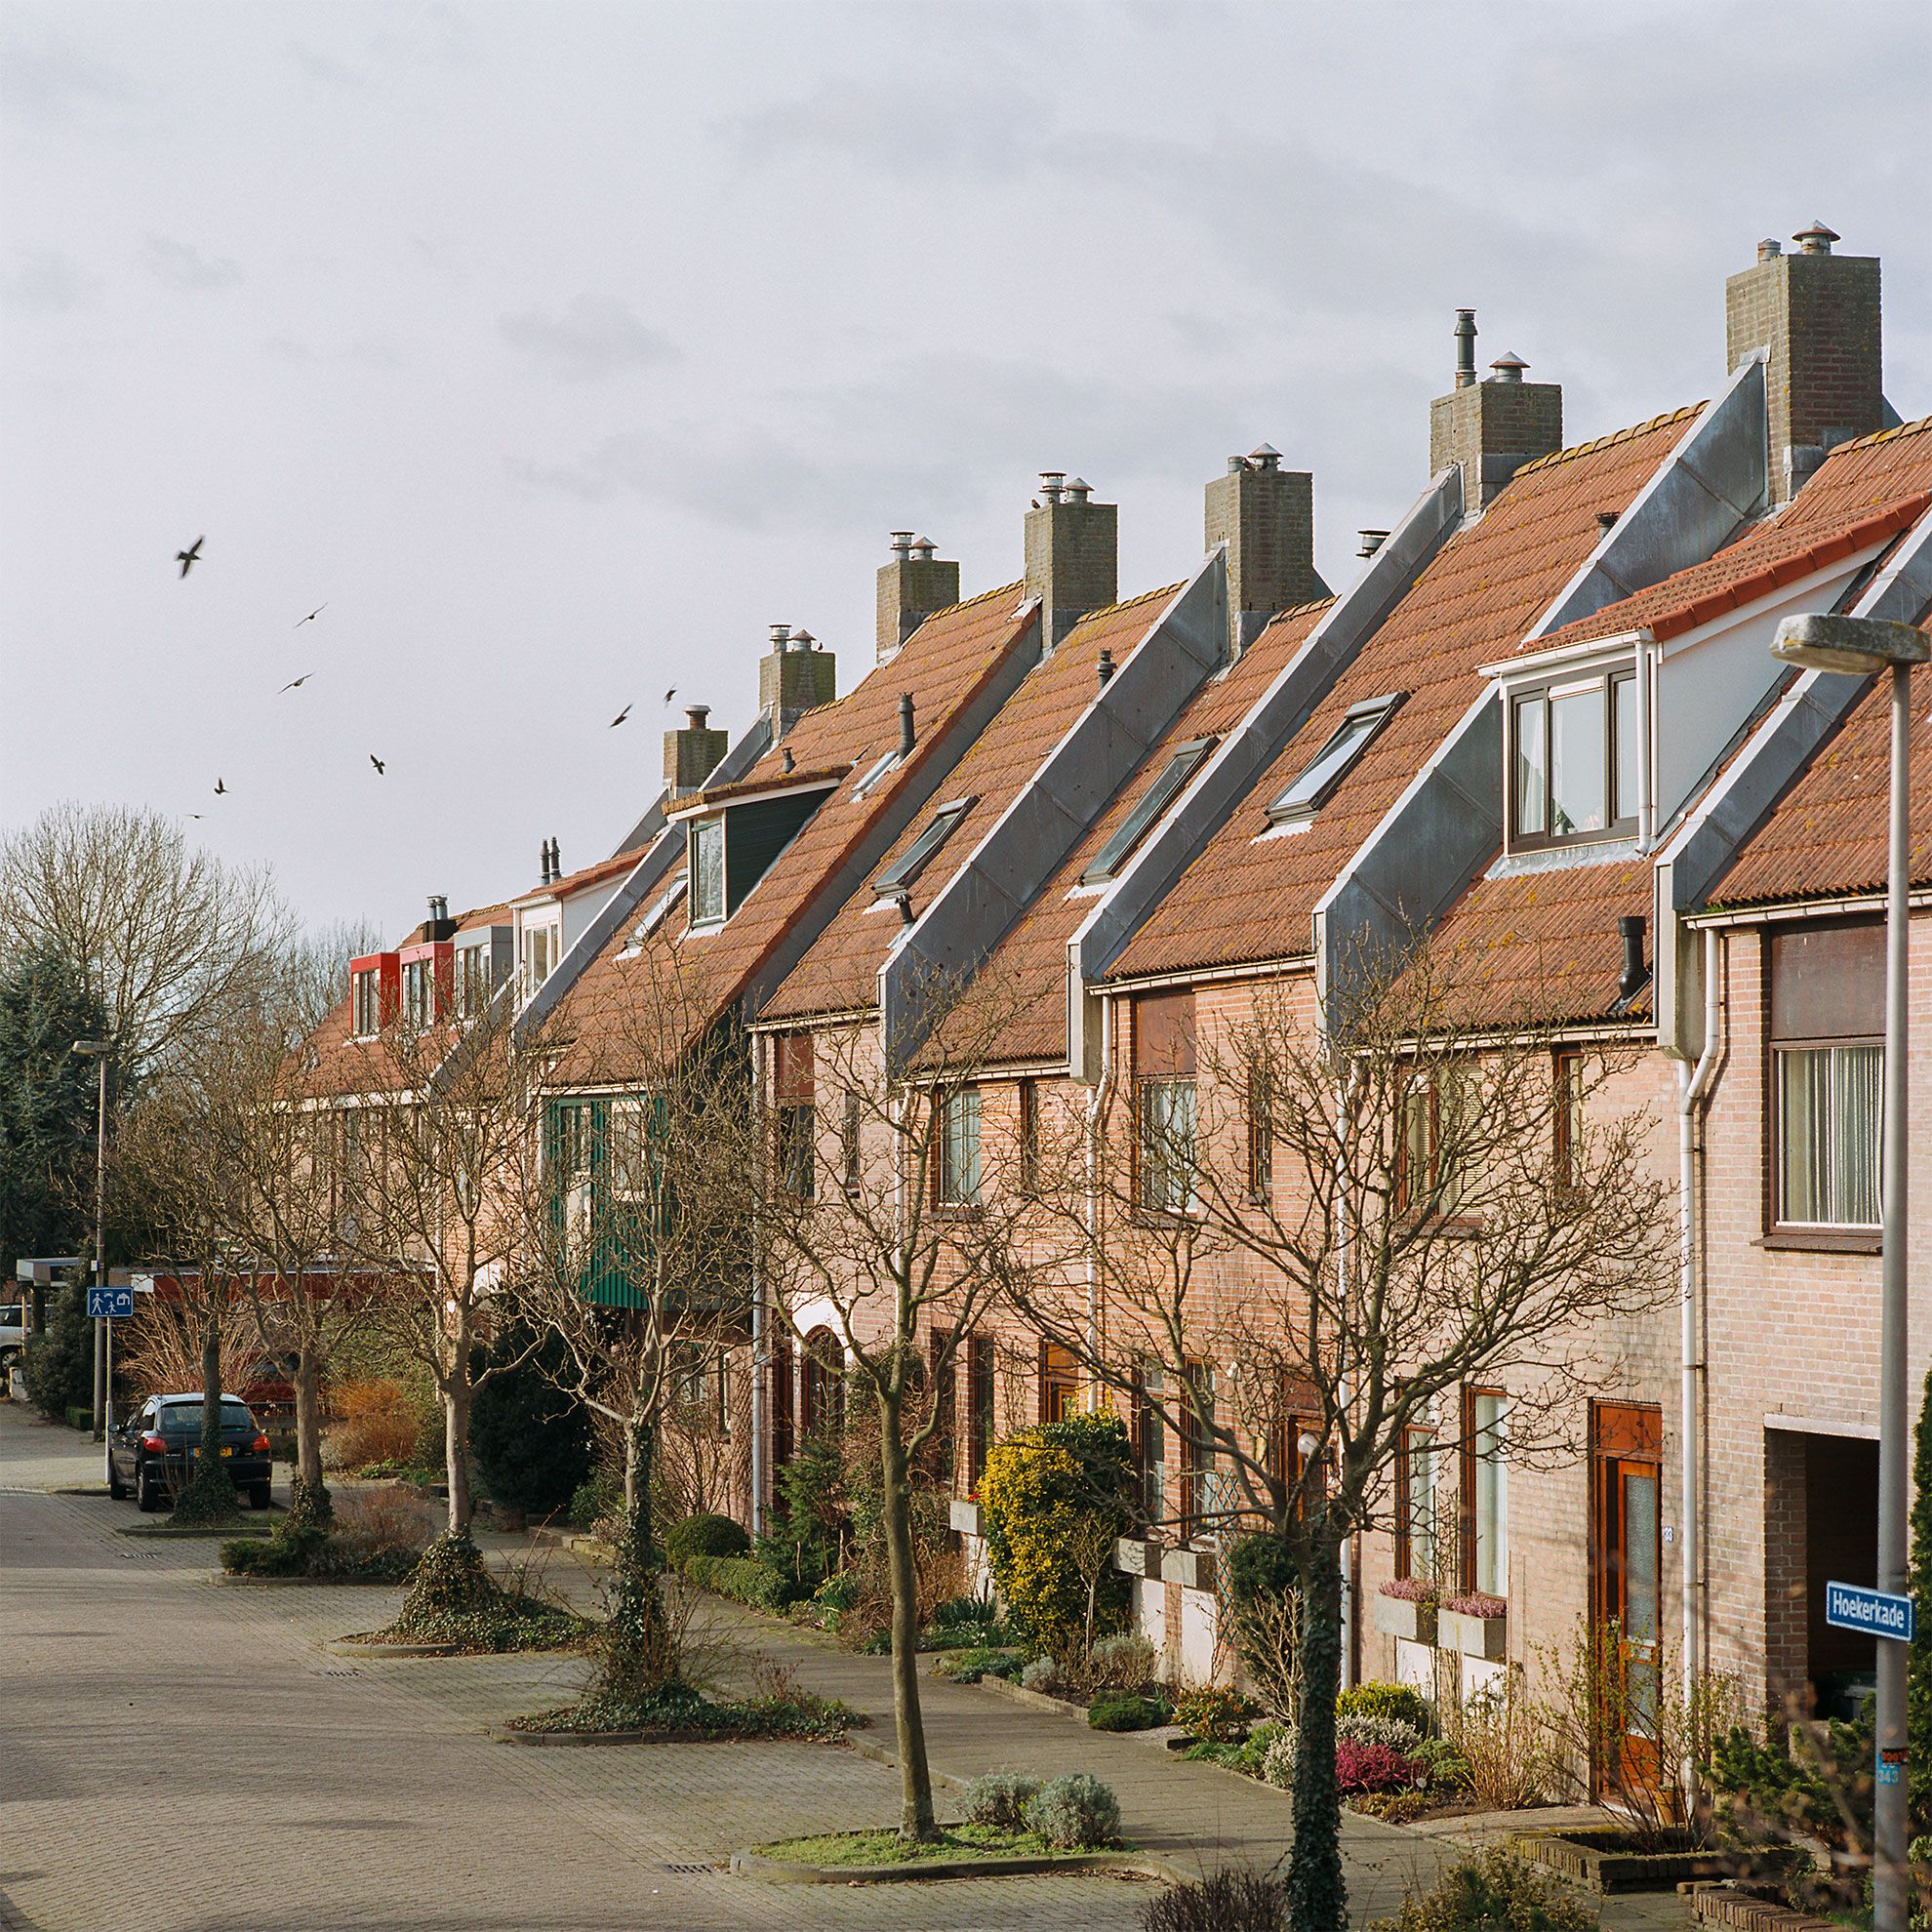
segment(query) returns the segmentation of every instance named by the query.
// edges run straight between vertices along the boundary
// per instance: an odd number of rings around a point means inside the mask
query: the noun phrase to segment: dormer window
[[[910,887],[977,801],[971,796],[942,804],[926,827],[901,857],[872,882],[875,895],[882,898],[890,897]]]
[[[1398,693],[1367,701],[1351,707],[1309,763],[1267,808],[1271,825],[1303,824],[1314,815],[1407,696]]]
[[[1606,836],[1634,829],[1637,818],[1640,737],[1634,670],[1620,669],[1551,682],[1537,689],[1510,694],[1511,844],[1519,849]]]
[[[555,924],[546,923],[525,927],[522,937],[522,961],[526,997],[536,992],[544,983],[557,966],[559,954],[559,935]]]
[[[402,968],[403,1006],[406,1023],[413,1030],[425,1029],[433,1020],[433,979],[431,963],[427,958],[407,961]]]
[[[491,992],[491,948],[487,943],[459,948],[456,954],[455,986],[458,1017],[466,1021],[479,1017],[487,1006]]]
[[[691,906],[690,923],[695,927],[721,923],[725,916],[724,821],[720,817],[694,822],[689,832],[688,868]]]
[[[351,976],[351,1017],[353,1033],[359,1037],[374,1037],[381,1031],[379,974],[374,968],[355,972]]]
[[[1212,737],[1204,737],[1180,745],[1093,862],[1082,872],[1080,882],[1084,887],[1112,880],[1149,829],[1183,788],[1218,741]]]

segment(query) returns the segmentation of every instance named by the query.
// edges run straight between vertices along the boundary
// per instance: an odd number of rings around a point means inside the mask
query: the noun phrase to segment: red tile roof
[[[721,929],[691,935],[687,906],[676,909],[638,946],[633,926],[618,933],[567,995],[552,1025],[555,1036],[572,1041],[553,1075],[560,1085],[590,1086],[645,1077],[658,1055],[682,1043],[659,1036],[670,1020],[664,988],[676,986],[676,1029],[688,1036],[727,1011],[826,890],[838,882],[864,838],[908,787],[919,783],[948,725],[1007,665],[1033,624],[1034,614],[1018,585],[1006,585],[927,619],[887,665],[875,668],[845,698],[808,712],[745,776],[752,783],[780,778],[787,748],[800,770],[835,769],[846,775]],[[913,756],[858,797],[857,783],[898,740],[900,695],[913,694],[919,734]],[[640,1043],[639,1027],[655,1029]]]
[[[976,802],[906,892],[916,915],[930,906],[1097,694],[1097,658],[1104,647],[1123,664],[1181,586],[1174,584],[1088,616],[1070,631],[1051,656],[1033,668],[888,855],[887,865],[914,843],[941,803],[971,796]],[[760,1018],[774,1019],[870,1009],[876,998],[875,977],[901,928],[900,916],[862,885],[764,1007]]]
[[[560,901],[598,883],[619,878],[635,866],[646,848],[640,845],[613,855],[546,885],[537,887],[520,897],[525,900],[552,899]]]
[[[1340,870],[1485,686],[1480,667],[1509,654],[1599,540],[1598,512],[1625,509],[1677,442],[1697,409],[1689,407],[1526,466],[1478,518],[1456,534],[1117,960],[1109,976],[1116,979],[1303,956],[1309,950],[1311,911]],[[1409,695],[1305,831],[1259,838],[1268,828],[1265,807],[1306,765],[1352,704],[1399,691]]]

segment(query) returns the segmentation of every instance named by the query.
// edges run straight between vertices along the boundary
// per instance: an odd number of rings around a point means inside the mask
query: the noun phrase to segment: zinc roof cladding
[[[1177,745],[1205,736],[1221,737],[1237,725],[1269,683],[1290,661],[1332,600],[1319,600],[1277,614],[1225,673],[1207,682],[1116,793],[993,953],[986,970],[1002,975],[1015,990],[1015,1018],[1002,1032],[999,1058],[1016,1062],[1060,1061],[1067,1054],[1066,946],[1099,902],[1100,895],[1073,892],[1082,874],[1122,823]]]
[[[556,1036],[569,1042],[552,1074],[554,1085],[583,1087],[618,1083],[648,1075],[649,1066],[636,1047],[634,1029],[665,1012],[662,999],[632,996],[652,969],[675,966],[682,1004],[677,1024],[687,1039],[724,1014],[823,890],[838,876],[859,841],[922,771],[958,710],[976,697],[1021,646],[1037,616],[1019,585],[1011,584],[928,618],[888,664],[874,668],[845,697],[810,711],[745,776],[751,780],[780,777],[786,747],[801,770],[839,767],[846,775],[723,926],[695,936],[690,933],[688,897],[639,946],[635,921],[625,921],[570,990],[551,1024]],[[900,695],[914,696],[917,736],[913,754],[859,799],[855,787],[876,758],[898,743]],[[652,1053],[675,1050],[684,1041],[652,1041]]]
[[[1120,664],[1137,648],[1180,584],[1153,591],[1088,616],[1071,629],[1051,656],[1033,667],[872,874],[882,871],[917,839],[941,804],[969,795],[977,800],[906,891],[915,914],[924,911],[959,871],[989,828],[1023,791],[1047,756],[1098,695],[1098,653],[1106,647]],[[875,977],[903,927],[891,906],[876,910],[869,880],[844,906],[761,1011],[764,1021],[869,1009],[876,1001]]]
[[[1649,987],[1640,991],[1623,1016],[1612,1016],[1621,995],[1622,944],[1617,922],[1620,915],[1649,915],[1653,893],[1652,860],[1632,854],[1613,860],[1589,860],[1587,847],[1572,865],[1476,880],[1436,928],[1433,950],[1458,997],[1458,1011],[1469,1024],[1543,1025],[1635,1017],[1649,1012]]]
[[[1887,871],[1890,722],[1889,678],[1878,677],[1787,792],[1711,894],[1712,905],[1734,907],[1882,891]],[[1932,884],[1932,666],[1918,666],[1910,678],[1910,750],[1914,775],[1908,805],[1908,865],[1912,886]]]
[[[1525,641],[1519,651],[1539,653],[1645,627],[1663,642],[1904,532],[1932,504],[1932,494],[1922,489],[1903,495],[1875,509],[1849,503],[1807,504],[1804,491],[1777,516],[1761,522],[1712,557],[1543,637]]]
[[[1509,653],[1600,540],[1599,511],[1623,511],[1670,452],[1701,406],[1693,405],[1519,470],[1479,518],[1456,532],[1114,963],[1107,977],[1115,980],[1304,956],[1310,949],[1312,909],[1341,870],[1484,688],[1480,667]],[[1268,836],[1266,807],[1310,760],[1352,705],[1399,691],[1409,694],[1305,829]]]

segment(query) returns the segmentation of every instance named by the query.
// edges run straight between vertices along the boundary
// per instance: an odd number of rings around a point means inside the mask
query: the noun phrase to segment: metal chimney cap
[[[920,561],[930,561],[934,559],[936,551],[934,541],[920,536],[912,543],[912,554]]]
[[[1087,503],[1092,495],[1092,486],[1083,478],[1076,475],[1069,479],[1065,486],[1066,496],[1067,500],[1077,503]]]
[[[1782,244],[1778,239],[1768,237],[1760,240],[1757,245],[1757,259],[1759,262],[1779,259],[1783,253]]]
[[[1822,222],[1815,221],[1810,227],[1796,232],[1792,238],[1799,244],[1801,253],[1808,255],[1829,255],[1831,251],[1831,244],[1841,238]]]
[[[1277,468],[1281,460],[1280,452],[1268,443],[1264,441],[1249,453],[1249,461],[1264,471],[1270,471]]]
[[[1493,361],[1489,366],[1495,373],[1494,381],[1507,382],[1521,382],[1523,372],[1531,366],[1510,350]]]
[[[906,530],[890,532],[890,546],[895,555],[903,557],[913,547],[913,533]]]
[[[704,730],[710,706],[704,704],[693,704],[685,707],[689,730]]]
[[[817,640],[807,628],[800,626],[790,632],[790,648],[797,650],[808,650],[816,647]]]
[[[1064,492],[1066,472],[1049,471],[1040,473],[1040,496],[1049,503],[1060,502]]]
[[[1364,558],[1372,556],[1382,547],[1391,533],[1387,529],[1365,529],[1358,531],[1359,544],[1357,554]]]
[[[776,650],[782,651],[786,648],[786,643],[791,634],[791,627],[788,624],[775,623],[769,625],[771,646]]]

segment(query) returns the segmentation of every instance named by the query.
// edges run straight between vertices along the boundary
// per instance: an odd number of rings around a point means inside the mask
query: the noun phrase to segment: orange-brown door
[[[1655,1787],[1659,1776],[1658,1722],[1662,1678],[1662,1520],[1661,1411],[1647,1405],[1598,1404],[1594,1418],[1592,1558],[1594,1575],[1592,1635],[1603,1686],[1598,1761],[1593,1773],[1600,1792]]]

